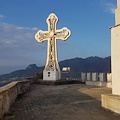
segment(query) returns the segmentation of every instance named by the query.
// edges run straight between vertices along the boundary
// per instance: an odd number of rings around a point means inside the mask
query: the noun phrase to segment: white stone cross
[[[58,65],[57,50],[57,41],[55,40],[60,39],[61,39],[65,41],[66,40],[70,37],[71,33],[70,30],[69,30],[65,27],[59,30],[56,29],[57,27],[58,18],[57,17],[54,13],[51,13],[47,19],[48,27],[48,31],[44,31],[40,30],[36,33],[35,38],[38,42],[45,42],[43,41],[48,40],[48,47],[47,60],[46,65],[44,70],[47,71],[59,71],[60,73],[59,63]]]

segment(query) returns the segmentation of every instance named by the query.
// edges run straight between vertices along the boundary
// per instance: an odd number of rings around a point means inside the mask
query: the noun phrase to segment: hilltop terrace
[[[111,94],[111,88],[101,87],[90,86],[83,84],[76,84],[56,85],[46,85],[36,84],[31,81],[27,80],[26,82],[25,80],[21,82],[14,82],[0,88],[1,100],[0,106],[1,110],[0,112],[2,115],[3,111],[5,113],[2,119],[3,120],[81,120],[116,120],[120,119],[120,115],[114,113],[109,111],[107,111],[101,107],[101,94]],[[15,103],[14,99],[16,99]],[[16,98],[17,95],[17,100]],[[12,105],[11,107],[9,106]]]

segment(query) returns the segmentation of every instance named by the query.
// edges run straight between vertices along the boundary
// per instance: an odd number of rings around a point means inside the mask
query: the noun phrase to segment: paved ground
[[[111,93],[111,89],[105,88],[97,88],[89,86],[87,86],[83,84],[61,85],[57,86],[53,86],[37,85],[35,84],[31,86],[31,88],[30,92],[26,93],[18,99],[16,101],[13,105],[10,110],[10,113],[4,116],[5,117],[1,120],[120,120],[120,115],[118,115],[109,111],[107,111],[101,108],[100,97],[101,99],[101,94],[107,93]]]

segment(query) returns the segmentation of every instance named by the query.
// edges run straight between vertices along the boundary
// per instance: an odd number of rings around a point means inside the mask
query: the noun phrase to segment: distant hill
[[[105,58],[95,57],[89,57],[84,59],[82,58],[75,58],[66,60],[59,62],[59,64],[62,71],[63,66],[64,67],[69,67],[71,68],[71,72],[109,72],[107,73],[111,72],[111,58],[110,56]],[[35,75],[35,73],[41,72],[44,67],[37,67],[36,64],[32,64],[30,65],[24,70],[19,70],[12,72],[8,74],[0,75],[0,80],[3,84],[6,81],[20,80],[21,78],[26,77],[30,77]]]
[[[21,80],[21,78],[30,77],[34,76],[36,72],[37,73],[41,71],[42,71],[43,67],[37,67],[36,64],[32,64],[30,65],[24,70],[19,70],[12,72],[8,74],[6,74],[0,75],[0,84],[4,84],[3,85],[7,82],[5,81],[9,82],[19,80]]]
[[[111,58],[110,56],[105,58],[95,57],[89,57],[84,59],[82,58],[75,58],[67,60],[62,61],[59,63],[60,67],[61,68],[65,67],[69,67],[71,68],[71,72],[109,72],[107,73],[111,72]]]

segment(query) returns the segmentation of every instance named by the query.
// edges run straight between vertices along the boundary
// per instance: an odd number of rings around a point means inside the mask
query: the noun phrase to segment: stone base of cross
[[[47,19],[48,27],[48,31],[44,31],[40,30],[36,33],[35,38],[38,42],[45,42],[43,41],[48,40],[48,45],[47,60],[45,68],[43,72],[43,80],[51,80],[55,81],[56,80],[60,80],[61,78],[61,73],[60,68],[58,63],[57,50],[57,39],[61,39],[65,41],[66,40],[70,37],[71,33],[70,30],[69,30],[65,27],[59,30],[56,29],[57,27],[58,18],[57,17],[54,13],[51,13]]]
[[[61,71],[48,71],[44,70],[43,73],[43,80],[47,80],[54,81],[62,79],[61,78]]]

